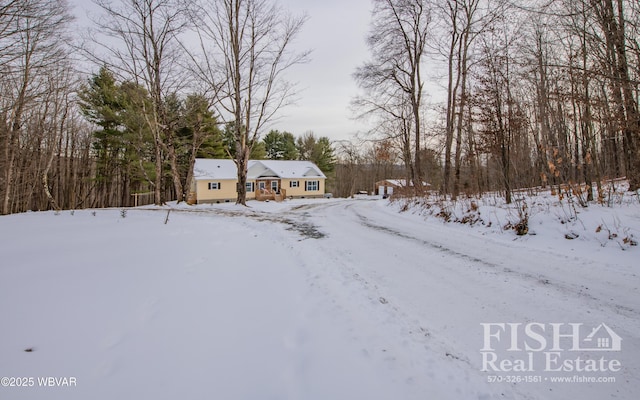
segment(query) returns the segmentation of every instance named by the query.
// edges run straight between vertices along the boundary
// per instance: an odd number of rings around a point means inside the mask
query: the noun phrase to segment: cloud
[[[347,139],[357,131],[367,129],[364,124],[352,120],[349,108],[350,101],[357,94],[358,89],[352,78],[352,74],[358,65],[362,64],[368,57],[368,51],[365,41],[369,26],[371,5],[369,0],[336,1],[288,0],[280,2],[294,14],[306,13],[309,18],[295,44],[297,50],[313,50],[310,63],[297,66],[290,71],[289,79],[299,84],[301,91],[297,105],[283,110],[284,116],[274,125],[277,129],[289,131],[297,135],[310,130],[321,136],[329,136],[332,140]]]

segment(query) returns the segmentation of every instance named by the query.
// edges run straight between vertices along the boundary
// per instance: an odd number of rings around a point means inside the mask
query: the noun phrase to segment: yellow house
[[[247,193],[247,199],[270,200],[281,200],[285,198],[306,198],[323,197],[325,190],[325,183],[326,177],[316,165],[309,161],[249,160],[246,189]],[[216,203],[236,201],[237,197],[237,170],[235,162],[229,159],[196,159],[194,173],[189,200],[190,204]]]

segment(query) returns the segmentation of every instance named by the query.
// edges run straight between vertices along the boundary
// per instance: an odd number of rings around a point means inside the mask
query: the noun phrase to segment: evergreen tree
[[[298,138],[296,144],[300,159],[314,162],[325,174],[333,172],[335,165],[335,156],[333,148],[328,137],[321,137],[318,139],[313,132],[306,132],[303,136]]]
[[[126,169],[132,173],[131,180],[135,184],[132,190],[139,191],[148,191],[154,187],[156,174],[155,162],[156,154],[153,134],[149,128],[147,121],[152,104],[147,90],[134,82],[124,82],[119,86],[123,97],[123,105],[122,122],[125,128],[123,137],[127,145],[126,154]]]
[[[231,122],[225,125],[225,128],[222,134],[222,140],[223,148],[225,152],[225,158],[233,158],[235,159],[237,151],[236,152],[235,123]]]
[[[129,205],[132,186],[137,187],[143,180],[145,163],[140,158],[146,158],[147,141],[151,140],[145,133],[145,129],[141,128],[144,119],[143,108],[138,106],[147,98],[146,92],[138,86],[130,83],[119,85],[111,71],[104,67],[78,92],[80,110],[87,120],[95,124],[99,128],[92,132],[92,147],[96,156],[96,205],[101,207]]]
[[[299,156],[294,135],[288,132],[283,132],[283,158],[281,159],[288,160],[296,160]]]
[[[224,146],[223,139],[223,134],[218,127],[218,123],[213,113],[210,109],[209,104],[204,96],[196,94],[187,95],[183,108],[183,112],[180,129],[178,135],[180,142],[181,154],[195,145],[196,149],[196,158],[226,158],[227,156]]]
[[[309,130],[296,140],[296,146],[300,160],[311,160],[313,150],[316,144],[317,140],[314,133]]]
[[[131,82],[118,83],[109,68],[102,67],[78,93],[80,110],[87,120],[98,128],[92,132],[92,147],[96,158],[95,191],[96,206],[101,207],[132,205],[131,193],[149,191],[154,187],[155,171],[154,165],[155,157],[153,137],[148,127],[146,112],[151,109],[151,102],[147,91],[139,85]],[[176,98],[171,104],[175,107]]]
[[[268,159],[277,160],[283,159],[284,151],[283,149],[284,145],[284,141],[282,133],[277,130],[272,130],[264,137],[263,142],[266,151],[266,155]]]
[[[298,152],[296,147],[295,138],[290,132],[281,132],[277,130],[272,130],[267,134],[263,140],[263,145],[264,143],[267,158],[275,160],[294,160],[298,158]]]
[[[263,160],[268,158],[267,153],[264,142],[260,141],[254,145],[250,153],[250,159],[255,160]]]
[[[196,94],[190,94],[182,104],[181,108],[179,129],[176,135],[177,139],[176,147],[179,159],[179,166],[181,173],[182,185],[185,191],[185,198],[188,198],[190,188],[193,177],[193,170],[196,158],[225,158],[226,154],[223,143],[223,136],[216,119],[210,108],[209,103],[204,96]]]
[[[334,171],[335,165],[335,158],[334,151],[328,138],[329,137],[320,137],[316,143],[313,150],[312,155],[312,160],[325,174],[329,174]]]
[[[124,106],[122,93],[112,73],[104,66],[98,73],[90,79],[89,83],[79,91],[79,102],[80,110],[87,120],[97,125],[99,129],[93,131],[92,147],[96,155],[96,179],[100,190],[106,190],[117,167],[120,152],[123,145],[122,141],[123,131],[123,118]]]

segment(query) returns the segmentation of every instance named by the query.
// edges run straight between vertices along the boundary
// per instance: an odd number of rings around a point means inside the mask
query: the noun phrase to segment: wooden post
[[[135,193],[131,194],[134,198],[134,207],[138,207],[139,201],[139,196],[146,195],[154,194],[154,192],[145,192],[143,193]]]

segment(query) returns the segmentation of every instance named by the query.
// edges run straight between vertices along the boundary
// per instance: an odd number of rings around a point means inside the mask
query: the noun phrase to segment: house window
[[[208,185],[208,189],[211,190],[220,190],[221,188],[221,183],[219,182],[209,182]]]
[[[278,192],[278,181],[271,181],[271,190],[275,192]]]
[[[318,191],[319,189],[319,181],[306,181],[305,191]]]
[[[247,193],[251,193],[255,191],[255,183],[253,182],[246,182],[246,191]]]
[[[292,181],[288,182],[290,183],[290,188],[298,188],[299,186],[299,181]]]

